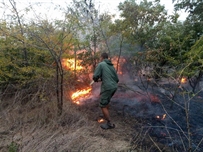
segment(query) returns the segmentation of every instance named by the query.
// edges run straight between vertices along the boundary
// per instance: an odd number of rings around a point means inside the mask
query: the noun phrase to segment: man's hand
[[[101,82],[103,80],[99,79],[93,78],[93,81],[89,84],[91,85],[95,83],[93,82]]]
[[[94,82],[98,82],[99,77],[98,79],[98,77],[93,77]]]

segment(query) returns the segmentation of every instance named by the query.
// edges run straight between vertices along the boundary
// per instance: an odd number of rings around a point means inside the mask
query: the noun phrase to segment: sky
[[[39,7],[38,5],[36,9],[35,7],[36,13],[37,13],[41,12],[42,16],[43,14],[47,14],[46,18],[47,17],[57,18],[60,16],[54,8],[55,5],[59,5],[63,7],[71,3],[72,0],[13,0],[16,2],[17,6],[17,8],[23,8],[27,6],[29,6],[29,4],[35,4],[36,2],[40,2],[41,4]],[[100,10],[108,11],[114,14],[117,14],[117,18],[119,16],[117,6],[118,6],[120,2],[124,2],[126,0],[92,0],[96,2],[98,8],[99,7],[100,7],[99,11]],[[165,8],[168,12],[168,14],[172,14],[173,12],[173,7],[172,0],[162,0],[159,2],[163,5],[165,5]],[[185,20],[187,14],[183,12],[181,12],[181,16],[180,16],[179,20]],[[1,3],[4,2],[8,4],[9,4],[8,0],[0,0],[0,7],[1,5],[2,7]],[[0,14],[2,14],[1,11],[2,11],[1,7],[0,8]],[[136,0],[137,3],[142,0]],[[4,9],[5,11],[5,8]]]
[[[126,0],[101,0],[102,2],[102,3],[106,4],[106,7],[110,9],[108,10],[111,10],[116,13],[117,10],[118,12],[117,6],[118,6],[120,2],[124,2]],[[173,9],[174,7],[172,3],[172,0],[160,0],[160,4],[164,5],[166,10],[169,12],[167,13],[171,15],[172,13],[173,15]],[[182,11],[181,12],[179,20],[185,20],[187,15],[187,14]],[[135,0],[136,2],[137,3],[138,3],[142,0]],[[151,0],[147,0],[149,1]]]

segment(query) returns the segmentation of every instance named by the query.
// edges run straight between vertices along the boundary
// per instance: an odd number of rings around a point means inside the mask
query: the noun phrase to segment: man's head
[[[101,58],[104,59],[108,59],[108,54],[104,52],[104,53],[101,54]]]

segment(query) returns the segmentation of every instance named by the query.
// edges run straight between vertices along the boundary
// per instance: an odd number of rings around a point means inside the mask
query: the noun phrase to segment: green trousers
[[[115,93],[117,89],[116,87],[115,89],[107,90],[101,93],[100,96],[100,102],[99,106],[102,108],[106,107],[109,103],[112,97]]]

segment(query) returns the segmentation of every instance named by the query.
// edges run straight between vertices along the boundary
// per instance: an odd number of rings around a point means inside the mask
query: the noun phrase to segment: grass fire
[[[84,87],[84,89],[79,89],[72,93],[71,98],[73,102],[74,103],[78,105],[82,104],[80,102],[80,101],[85,99],[86,98],[90,96],[92,88],[90,87]],[[80,71],[84,69],[85,68],[81,66],[80,63],[82,61],[78,60],[73,59],[75,58],[68,59],[64,59],[66,58],[62,59],[62,64],[65,69],[75,71],[73,70],[78,71]],[[82,85],[82,81],[78,81],[76,82],[81,82]]]
[[[80,104],[80,100],[84,99],[90,96],[91,94],[92,87],[91,89],[91,87],[87,87],[87,88],[80,90],[78,90],[71,95],[71,99],[72,99],[74,103],[79,104]]]

